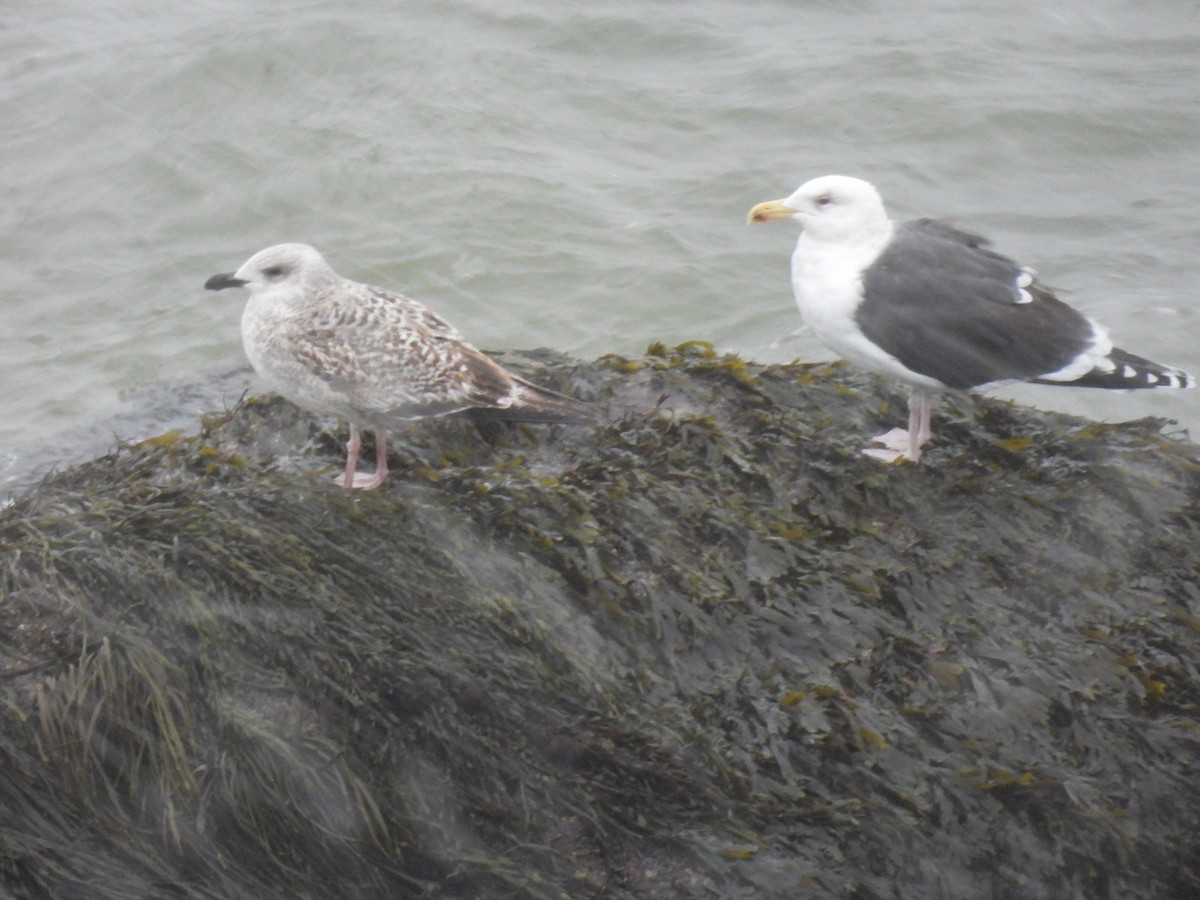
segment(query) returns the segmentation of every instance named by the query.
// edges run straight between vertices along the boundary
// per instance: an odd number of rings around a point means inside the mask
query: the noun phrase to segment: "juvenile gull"
[[[871,439],[885,448],[862,451],[879,459],[919,461],[922,446],[931,439],[930,420],[934,393],[948,389],[967,389],[1005,380],[1114,389],[1193,387],[1193,376],[1115,348],[1105,328],[1058,300],[1035,276],[1035,272],[992,250],[987,240],[930,218],[895,224],[888,217],[879,194],[868,181],[836,175],[812,179],[783,200],[760,203],[748,212],[751,223],[786,218],[799,222],[803,230],[792,257],[792,283],[800,315],[819,340],[846,359],[869,370],[896,377],[911,385],[908,430],[898,428]]]
[[[351,427],[345,469],[335,482],[345,488],[373,489],[387,477],[386,429],[402,420],[444,415],[465,410],[480,410],[490,418],[511,421],[552,423],[590,420],[588,405],[520,379],[468,343],[454,327],[416,300],[338,276],[317,250],[308,245],[291,243],[272,246],[255,254],[235,272],[215,275],[204,284],[210,290],[247,286],[251,292],[240,323],[245,352],[258,373],[281,395],[311,412],[345,417]],[[364,427],[375,432],[376,470],[372,475],[356,472]]]

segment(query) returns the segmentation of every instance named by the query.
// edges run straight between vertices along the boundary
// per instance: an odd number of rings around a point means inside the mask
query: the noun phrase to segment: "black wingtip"
[[[1115,347],[1107,358],[1108,366],[1094,368],[1071,382],[1052,379],[1034,379],[1035,383],[1062,386],[1088,387],[1119,390],[1154,389],[1188,389],[1196,386],[1197,380],[1192,374],[1176,368],[1151,361]]]
[[[216,291],[231,287],[242,287],[247,283],[246,281],[235,277],[234,273],[221,273],[212,276],[205,282],[204,286],[206,289]]]

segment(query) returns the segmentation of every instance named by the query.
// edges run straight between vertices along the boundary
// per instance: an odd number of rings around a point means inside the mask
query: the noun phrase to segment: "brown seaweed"
[[[1108,426],[983,399],[952,399],[923,466],[886,466],[859,456],[860,441],[895,417],[904,397],[838,365],[761,366],[696,343],[582,364],[549,354],[506,357],[505,364],[601,406],[604,425],[482,430],[466,418],[420,423],[397,435],[393,481],[369,496],[333,488],[344,435],[277,399],[252,400],[203,420],[196,434],[168,433],[50,477],[1,513],[0,886],[16,897],[685,897],[1192,896],[1200,891],[1200,675],[1199,451],[1156,419]]]

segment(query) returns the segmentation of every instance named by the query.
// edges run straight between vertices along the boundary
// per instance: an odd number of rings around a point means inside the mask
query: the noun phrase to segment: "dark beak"
[[[244,280],[236,278],[233,273],[222,273],[211,276],[205,283],[204,287],[209,290],[220,290],[232,287],[241,287],[248,283]]]

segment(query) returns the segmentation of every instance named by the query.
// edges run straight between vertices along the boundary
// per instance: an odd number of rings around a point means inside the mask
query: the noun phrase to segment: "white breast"
[[[270,388],[303,408],[316,413],[336,415],[351,419],[358,419],[352,401],[345,388],[338,390],[326,379],[321,378],[312,367],[312,362],[306,364],[297,354],[297,333],[291,322],[293,312],[287,305],[275,302],[264,292],[252,294],[243,313],[241,327],[244,350],[255,370]]]
[[[792,279],[796,302],[803,321],[821,343],[846,360],[871,371],[896,377],[923,387],[944,388],[940,382],[914,372],[865,337],[855,321],[855,313],[862,300],[862,271],[873,262],[890,239],[890,229],[883,242],[864,245],[830,244],[812,240],[802,234],[792,257]]]

